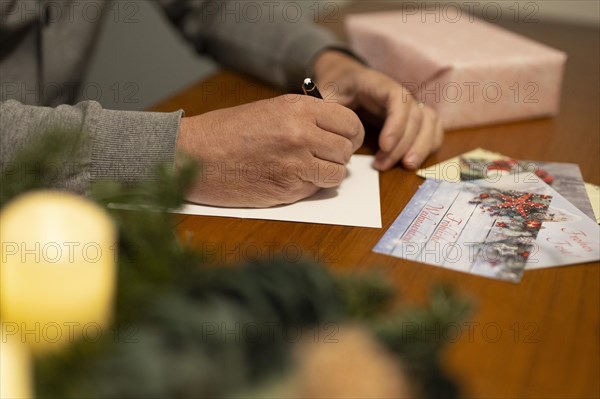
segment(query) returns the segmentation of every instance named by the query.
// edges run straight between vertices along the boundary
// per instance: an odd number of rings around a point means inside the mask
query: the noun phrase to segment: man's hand
[[[385,120],[379,139],[379,150],[376,155],[375,167],[380,170],[388,170],[401,160],[404,167],[411,169],[417,169],[429,154],[437,150],[441,145],[443,138],[443,131],[441,123],[434,110],[416,102],[407,90],[401,84],[389,77],[365,66],[353,58],[341,52],[332,50],[323,52],[314,63],[315,79],[319,84],[326,101],[334,100],[354,110],[361,108]]]
[[[354,151],[361,146],[364,138],[364,129],[358,117],[353,111],[338,104],[325,102],[308,96],[289,95],[219,110],[197,116],[182,118],[177,146],[179,151],[199,161],[201,169],[199,179],[186,198],[190,201],[209,205],[239,207],[266,207],[291,203],[312,195],[321,188],[338,186],[346,175],[346,165]]]

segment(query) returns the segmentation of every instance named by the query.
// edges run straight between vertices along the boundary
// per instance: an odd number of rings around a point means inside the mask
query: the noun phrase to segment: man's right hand
[[[312,195],[321,188],[338,186],[346,176],[346,165],[354,151],[360,147],[364,138],[364,129],[358,117],[352,110],[334,103],[329,103],[307,96],[288,95],[210,112],[198,116],[182,118],[177,146],[179,151],[200,162],[201,171],[197,180],[187,196],[188,201],[209,205],[233,207],[267,207],[295,202]]]

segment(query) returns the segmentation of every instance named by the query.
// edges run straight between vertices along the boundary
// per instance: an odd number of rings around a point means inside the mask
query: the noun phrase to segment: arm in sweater
[[[35,137],[45,132],[59,130],[66,133],[89,136],[80,152],[76,155],[77,163],[64,168],[55,187],[85,194],[91,181],[109,179],[125,182],[133,182],[150,178],[151,166],[159,162],[173,163],[182,111],[167,114],[159,113],[104,110],[97,102],[87,101],[72,106],[64,105],[53,108],[22,104],[3,95],[0,105],[0,138],[1,142],[0,157],[3,167],[10,165],[12,155],[20,149],[30,144]],[[271,4],[273,9],[258,20],[252,20],[235,12],[241,12],[245,2],[188,1],[166,0],[162,4],[167,14],[187,39],[193,42],[198,50],[209,53],[224,64],[282,86],[297,86],[313,57],[321,50],[335,43],[331,35],[311,24],[305,9],[301,11],[299,19],[287,20],[279,7],[284,7],[285,3]],[[33,25],[32,21],[20,20],[24,33]],[[11,58],[11,54],[4,54],[3,57]],[[24,73],[26,81],[30,75]]]
[[[152,166],[159,162],[173,163],[179,123],[182,112],[162,113],[105,110],[97,102],[89,101],[79,103],[73,106],[63,105],[54,108],[25,105],[13,100],[0,102],[0,158],[3,168],[8,168],[15,173],[28,173],[25,165],[15,165],[12,160],[12,156],[39,136],[48,132],[63,132],[70,135],[78,135],[87,139],[81,140],[82,148],[73,149],[73,158],[58,166],[57,178],[53,182],[56,188],[83,194],[87,192],[90,182],[96,180],[114,180],[124,182],[133,182],[151,178]]]
[[[314,11],[309,8],[318,3],[304,1],[250,2],[235,0],[161,0],[160,3],[171,21],[187,40],[191,42],[198,52],[209,54],[223,65],[243,72],[275,85],[297,91],[314,58],[324,49],[330,47],[344,48],[333,34],[313,23]]]

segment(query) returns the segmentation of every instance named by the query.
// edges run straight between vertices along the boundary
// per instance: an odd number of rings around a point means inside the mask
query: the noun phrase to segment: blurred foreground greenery
[[[62,352],[37,358],[35,365],[35,387],[38,397],[75,398],[110,398],[149,397],[172,398],[225,397],[258,390],[263,386],[284,378],[294,371],[291,353],[299,332],[325,325],[359,324],[369,331],[399,362],[398,372],[407,372],[424,398],[452,398],[460,396],[457,387],[440,368],[440,356],[446,329],[461,322],[469,313],[470,305],[446,286],[433,290],[427,307],[395,306],[398,302],[396,290],[380,273],[348,273],[332,274],[319,265],[275,261],[224,268],[203,267],[201,254],[181,244],[173,230],[172,214],[167,211],[182,205],[185,190],[193,181],[197,168],[191,161],[176,170],[167,166],[157,166],[154,180],[130,187],[110,181],[92,185],[91,199],[107,208],[119,228],[119,263],[113,327],[96,342],[77,342]],[[0,200],[2,206],[23,192],[55,186],[56,181],[49,182],[50,168],[76,154],[81,143],[77,135],[49,134],[11,160],[10,167],[3,167]],[[24,178],[14,173],[16,167],[31,167],[37,172]],[[421,334],[435,329],[440,334]]]

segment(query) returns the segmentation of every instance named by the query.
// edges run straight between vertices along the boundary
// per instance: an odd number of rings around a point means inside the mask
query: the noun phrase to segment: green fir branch
[[[406,326],[422,326],[423,330],[439,329],[441,335],[468,315],[468,303],[448,289],[435,290],[427,308],[409,308],[399,313],[392,312],[390,304],[395,302],[396,290],[384,276],[372,273],[331,275],[321,266],[274,262],[219,269],[203,267],[201,254],[181,245],[174,232],[172,215],[166,211],[179,207],[197,171],[192,162],[186,162],[176,169],[166,166],[157,167],[154,180],[129,186],[108,182],[93,184],[91,198],[107,208],[119,229],[118,281],[112,333],[105,333],[100,342],[77,342],[63,351],[35,358],[35,384],[38,397],[80,398],[85,397],[226,397],[250,389],[291,372],[291,343],[286,337],[287,331],[334,323],[358,322],[371,329],[388,350],[398,356],[420,383],[425,397],[456,397],[456,388],[439,369],[439,352],[446,341],[433,334],[417,334]],[[51,133],[17,154],[10,165],[2,165],[0,206],[26,191],[56,187],[56,165],[80,157],[83,143],[80,135]],[[228,339],[224,331],[206,329],[227,325],[253,325],[272,325],[274,334],[254,339],[238,335],[236,339]],[[17,169],[36,171],[30,175],[17,173]],[[125,325],[133,334],[118,334]]]

